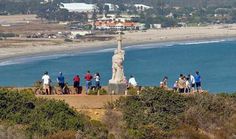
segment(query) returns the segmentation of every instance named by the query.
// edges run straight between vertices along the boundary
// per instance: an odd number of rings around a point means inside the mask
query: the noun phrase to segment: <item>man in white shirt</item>
[[[42,77],[43,84],[43,88],[46,94],[51,94],[50,85],[51,80],[50,79],[50,75],[49,77],[48,72],[45,72],[43,76]]]
[[[191,92],[194,92],[195,84],[195,79],[193,75],[190,74],[188,75],[190,79],[191,88]]]
[[[137,85],[137,83],[134,77],[131,75],[129,81],[129,86],[136,87]]]

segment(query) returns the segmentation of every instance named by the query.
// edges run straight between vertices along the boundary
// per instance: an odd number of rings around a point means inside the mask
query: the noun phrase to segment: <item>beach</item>
[[[13,38],[5,40],[1,40],[0,51],[1,51],[0,56],[1,61],[5,59],[23,56],[39,54],[66,53],[65,52],[85,51],[87,50],[96,49],[101,50],[105,48],[113,47],[117,44],[115,39],[116,35],[108,35],[115,38],[105,41],[84,41],[76,40],[72,42],[65,42],[61,39],[37,39],[17,38]],[[186,41],[203,40],[207,40],[227,38],[232,38],[236,37],[236,24],[229,25],[214,25],[202,27],[185,27],[177,28],[157,29],[153,29],[141,31],[124,31],[123,42],[124,46],[127,46],[139,44],[154,43],[165,42]]]

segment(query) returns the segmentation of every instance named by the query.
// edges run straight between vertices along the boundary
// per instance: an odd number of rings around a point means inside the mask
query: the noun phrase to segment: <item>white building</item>
[[[87,35],[91,35],[93,33],[91,31],[87,31],[79,30],[77,31],[71,31],[71,35],[68,37],[71,39],[76,39],[77,35],[83,36]]]
[[[44,0],[39,3],[41,4],[45,4],[51,2],[53,2],[53,0]]]
[[[87,13],[92,13],[93,11],[98,9],[96,5],[94,4],[78,3],[60,3],[63,5],[59,8],[66,9],[70,12],[73,12],[84,13],[82,12]]]
[[[148,9],[152,8],[152,7],[142,4],[134,4],[134,8],[135,7],[137,11],[144,11]]]
[[[119,7],[120,6],[110,3],[105,3],[104,6],[108,6],[109,7],[109,11],[113,11],[112,12],[117,10]]]

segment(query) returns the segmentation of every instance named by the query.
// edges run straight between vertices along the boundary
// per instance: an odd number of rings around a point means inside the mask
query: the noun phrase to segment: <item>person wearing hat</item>
[[[50,85],[51,80],[49,75],[48,74],[47,70],[42,77],[43,84],[43,88],[46,94],[51,94]]]

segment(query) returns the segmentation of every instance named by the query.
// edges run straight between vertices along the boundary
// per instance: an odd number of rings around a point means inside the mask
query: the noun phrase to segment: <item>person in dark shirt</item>
[[[80,92],[79,90],[80,84],[80,79],[79,75],[75,75],[73,79],[74,83],[74,87],[77,94],[81,93]]]

